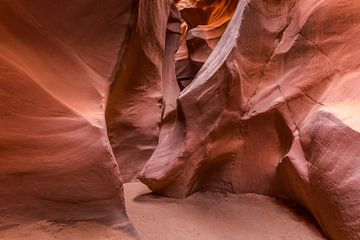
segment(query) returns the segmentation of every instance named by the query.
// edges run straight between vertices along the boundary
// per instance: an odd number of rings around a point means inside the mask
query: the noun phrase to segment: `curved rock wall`
[[[98,2],[94,0],[65,2],[13,0],[0,2],[0,107],[0,215],[6,217],[6,221],[0,219],[0,228],[4,229],[34,219],[70,223],[76,221],[93,220],[119,228],[131,239],[137,236],[127,218],[123,202],[122,181],[127,182],[138,177],[156,193],[181,198],[198,191],[214,191],[240,193],[252,192],[284,198],[302,205],[314,215],[324,232],[333,239],[360,239],[360,182],[359,175],[360,135],[359,86],[360,38],[360,5],[354,0],[272,0],[158,1],[136,0]]]
[[[118,67],[116,78],[112,84],[106,111],[106,117],[110,141],[121,171],[123,180],[127,182],[135,178],[156,147],[158,139],[160,121],[166,104],[174,105],[179,92],[176,82],[171,83],[175,78],[172,60],[179,44],[180,32],[180,16],[172,1],[159,1],[155,3],[150,1],[142,0],[139,3],[139,10],[134,19],[134,23],[129,39],[129,43]]]
[[[220,41],[210,55],[191,84],[181,92],[175,112],[176,118],[142,171],[141,180],[156,192],[174,197],[185,197],[194,192],[208,190],[241,193],[252,192],[287,198],[304,206],[313,214],[326,234],[333,239],[360,239],[360,224],[358,216],[360,210],[359,171],[358,157],[360,153],[359,128],[360,124],[357,117],[359,111],[358,82],[360,51],[357,46],[360,36],[358,25],[360,20],[360,5],[355,1],[328,0],[324,1],[275,1],[245,0],[239,2],[235,13]]]
[[[182,35],[181,44],[175,58],[175,65],[177,80],[180,87],[182,89],[189,85],[196,75],[219,41],[233,15],[239,0],[220,0],[212,1],[202,0],[198,1],[184,0],[180,0],[176,4],[181,13],[183,19],[182,28]]]
[[[67,223],[77,221],[93,220],[116,227],[127,233],[129,239],[136,238],[136,233],[128,221],[125,211],[120,170],[109,141],[105,116],[109,91],[117,73],[119,64],[128,44],[134,17],[138,15],[139,5],[138,1],[108,1],[104,3],[97,1],[24,1],[1,1],[0,6],[0,99],[1,110],[0,119],[0,228],[3,229],[29,221],[44,220]]]

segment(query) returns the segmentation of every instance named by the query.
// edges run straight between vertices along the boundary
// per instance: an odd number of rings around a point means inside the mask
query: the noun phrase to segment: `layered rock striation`
[[[360,5],[355,1],[330,0],[326,1],[269,1],[245,0],[239,2],[235,13],[220,40],[191,83],[180,93],[174,113],[176,117],[160,141],[154,153],[143,169],[140,179],[154,191],[172,197],[185,197],[197,191],[215,191],[241,193],[252,192],[289,199],[303,206],[314,215],[324,232],[333,239],[360,239],[359,205],[360,193],[359,161],[360,148],[358,112],[359,107],[358,86],[360,51],[357,46],[360,36],[358,25],[360,20]]]
[[[120,231],[125,238],[136,239],[137,235],[125,213],[122,184],[138,177],[156,193],[181,199],[199,191],[242,193],[255,193],[287,199],[304,207],[314,216],[326,235],[333,239],[346,240],[360,239],[360,164],[359,81],[360,51],[358,44],[360,37],[360,5],[354,0],[213,0],[193,0],[161,1],[133,0],[100,2],[95,0],[70,2],[17,0],[0,2],[0,216],[0,230],[35,221],[46,221],[69,224],[84,221],[93,221]]]
[[[163,67],[165,55],[170,59],[175,53],[180,32],[175,24],[181,20],[174,4],[170,1],[151,3],[147,1],[79,1],[71,2],[49,1],[1,1],[0,6],[0,99],[1,110],[0,119],[0,200],[1,230],[20,224],[37,221],[72,223],[79,221],[94,221],[122,230],[124,239],[136,239],[136,234],[126,216],[123,197],[122,182],[134,178],[156,146],[162,110],[162,77],[172,68]]]

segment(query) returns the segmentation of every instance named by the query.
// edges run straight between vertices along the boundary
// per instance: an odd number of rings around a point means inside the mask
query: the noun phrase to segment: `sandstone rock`
[[[125,212],[122,184],[138,177],[156,193],[181,199],[199,191],[254,193],[287,199],[304,207],[315,217],[325,234],[332,239],[347,240],[360,239],[360,167],[359,76],[360,5],[354,0],[208,0],[150,1],[146,0],[104,1],[16,1],[0,1],[0,230],[9,229],[3,234],[14,236],[23,223],[26,229],[42,228],[36,236],[45,236],[60,229],[72,236],[71,224],[80,229],[80,236],[93,226],[103,233],[133,239],[138,237]]]
[[[184,89],[194,78],[219,41],[235,11],[238,0],[222,0],[210,1],[202,0],[198,1],[184,0],[177,1],[177,6],[180,11],[184,21],[182,25],[182,38],[180,47],[175,58],[176,74],[179,85],[181,89]]]
[[[359,127],[359,92],[358,85],[360,53],[357,43],[360,39],[359,23],[360,19],[360,5],[355,1],[328,0],[320,1],[273,1],[245,0],[239,2],[237,9],[225,32],[191,84],[180,93],[172,127],[161,137],[154,153],[143,169],[141,179],[154,191],[171,197],[185,197],[197,191],[207,190],[240,193],[250,192],[286,198],[302,205],[314,215],[324,232],[333,239],[360,239],[360,224],[358,216],[360,212],[360,180],[358,159],[360,152]]]
[[[120,172],[107,135],[105,116],[106,100],[120,56],[127,43],[127,33],[132,23],[133,16],[138,8],[133,1],[107,1],[106,4],[95,0],[83,1],[1,1],[0,6],[0,110],[0,230],[31,221],[41,221],[45,220],[64,223],[72,223],[78,221],[94,221],[119,229],[125,233],[124,239],[136,239],[136,233],[129,222],[125,212]]]
[[[176,105],[176,99],[179,94],[179,89],[176,82],[173,64],[173,58],[179,44],[181,19],[175,5],[170,1],[159,1],[155,3],[151,1],[141,0],[139,4],[139,10],[135,17],[132,31],[129,36],[129,43],[119,64],[117,74],[110,91],[106,112],[106,118],[110,141],[121,172],[122,177],[125,182],[130,181],[137,177],[143,166],[151,155],[157,145],[161,118],[165,110],[165,102],[168,107]]]

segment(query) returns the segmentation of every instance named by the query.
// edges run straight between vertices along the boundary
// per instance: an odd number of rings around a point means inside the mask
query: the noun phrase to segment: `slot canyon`
[[[0,240],[220,240],[360,240],[360,2],[356,0],[39,0],[0,0]]]

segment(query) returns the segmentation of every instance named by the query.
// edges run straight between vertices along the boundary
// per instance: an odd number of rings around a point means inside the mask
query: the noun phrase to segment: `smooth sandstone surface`
[[[24,224],[30,224],[36,221],[47,221],[66,225],[81,221],[86,221],[116,229],[123,235],[123,239],[135,239],[137,235],[126,215],[125,211],[121,175],[108,138],[105,119],[105,110],[107,97],[120,53],[126,44],[126,34],[131,22],[131,15],[138,10],[132,1],[122,1],[122,5],[115,1],[109,1],[105,4],[95,1],[62,2],[58,1],[20,1],[1,1],[0,6],[0,176],[0,229],[4,230]]]
[[[127,182],[136,178],[157,145],[161,118],[166,114],[166,108],[176,105],[176,99],[179,94],[179,88],[176,83],[173,60],[175,53],[178,48],[181,31],[180,26],[181,18],[172,0],[154,1],[140,0],[142,1],[131,1],[138,4],[138,10],[133,17],[131,31],[128,36],[129,41],[117,67],[117,72],[108,95],[106,111],[106,120],[109,137],[113,151],[118,163],[123,181]]]
[[[155,192],[169,196],[183,198],[195,192],[205,190],[239,193],[255,193],[286,198],[307,208],[315,217],[326,235],[333,239],[360,239],[360,191],[359,159],[360,151],[358,110],[359,106],[359,73],[360,51],[357,45],[360,39],[360,5],[355,1],[328,0],[318,1],[273,1],[245,0],[239,2],[237,9],[224,34],[191,83],[180,93],[174,113],[176,117],[161,139],[152,156],[143,169],[140,179]]]
[[[0,4],[0,239],[20,239],[32,232],[32,238],[69,239],[89,236],[107,239],[139,239],[126,213],[122,183],[138,178],[157,194],[178,198],[191,197],[186,200],[159,199],[161,207],[149,204],[162,214],[165,208],[180,214],[198,200],[205,205],[223,201],[221,193],[253,193],[286,199],[302,206],[312,214],[326,236],[336,240],[360,240],[360,107],[359,86],[360,47],[360,4],[355,0],[169,0],[159,1],[137,0],[81,1],[3,0]],[[230,238],[228,227],[235,229],[236,223],[227,217],[231,208],[224,203],[220,209],[210,208],[224,223],[215,233]],[[199,210],[199,216],[189,215],[204,228],[191,232],[211,239],[205,226],[212,226],[213,217]],[[238,202],[239,198],[246,204],[269,197],[230,196],[233,214],[246,210]],[[273,214],[268,224],[283,224],[274,220],[278,216],[285,221],[291,214],[264,203]],[[289,221],[289,227],[300,227],[302,236],[313,236],[312,229]],[[149,206],[127,199],[133,205],[150,212]],[[263,216],[255,209],[251,225]],[[173,233],[164,232],[163,236],[177,236],[179,228],[172,228]],[[136,196],[138,185],[128,185],[135,188],[127,191]],[[139,229],[141,236],[148,225],[141,225]],[[181,208],[173,208],[172,203],[181,202]],[[221,192],[214,194],[199,194],[203,191]],[[244,236],[256,234],[249,230]]]
[[[182,32],[181,43],[175,57],[175,68],[177,81],[181,89],[183,89],[192,82],[196,75],[219,41],[234,13],[238,2],[238,0],[218,0],[214,1],[204,0],[196,1],[184,0],[176,1],[176,5],[180,12],[183,20],[182,26]]]

